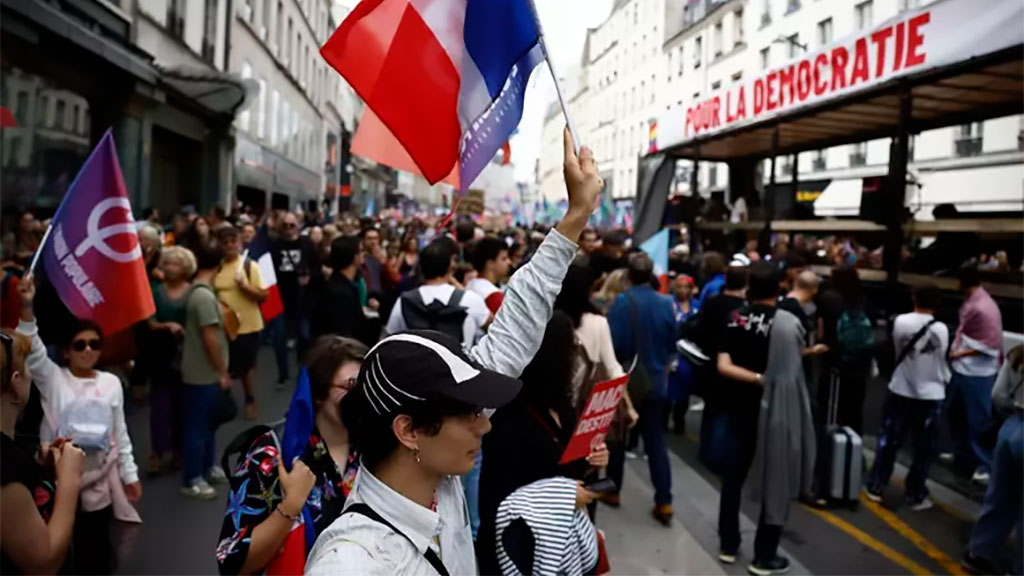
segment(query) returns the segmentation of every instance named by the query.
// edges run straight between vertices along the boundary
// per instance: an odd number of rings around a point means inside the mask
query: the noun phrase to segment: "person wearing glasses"
[[[277,280],[277,284],[284,308],[283,318],[275,328],[273,338],[279,373],[278,384],[282,388],[289,378],[287,349],[289,341],[294,340],[297,354],[301,358],[310,335],[309,312],[315,298],[309,297],[311,288],[319,285],[322,278],[322,268],[318,252],[309,237],[300,235],[299,218],[292,212],[286,212],[280,217],[278,235],[273,246],[272,255]]]
[[[141,498],[142,491],[130,436],[125,422],[123,389],[120,380],[113,374],[95,369],[102,351],[103,337],[100,327],[89,320],[77,319],[66,333],[71,336],[59,346],[68,365],[62,367],[50,360],[39,334],[32,305],[36,291],[32,278],[25,278],[18,286],[22,309],[18,332],[30,338],[32,342],[27,364],[40,395],[44,414],[39,435],[43,445],[59,445],[71,438],[86,454],[81,483],[80,510],[75,522],[74,537],[74,574],[110,574],[116,570],[115,544],[111,532],[115,520],[133,523],[142,522],[132,504]]]
[[[264,572],[277,557],[295,520],[301,515],[304,507],[309,506],[317,536],[339,516],[355,480],[359,465],[358,450],[350,444],[348,431],[341,419],[341,405],[354,385],[367,349],[365,345],[353,339],[336,336],[324,336],[315,341],[305,359],[312,393],[314,426],[306,449],[288,473],[279,460],[280,442],[272,430],[255,439],[236,469],[231,472],[231,485],[240,487],[229,497],[216,554],[220,574],[251,574]]]

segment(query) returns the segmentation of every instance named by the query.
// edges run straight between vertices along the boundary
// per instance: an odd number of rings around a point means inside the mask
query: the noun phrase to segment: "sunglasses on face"
[[[72,342],[71,349],[76,352],[83,352],[88,348],[94,351],[100,351],[102,348],[101,340],[97,339],[91,339],[87,340],[83,339],[84,340],[76,340]]]

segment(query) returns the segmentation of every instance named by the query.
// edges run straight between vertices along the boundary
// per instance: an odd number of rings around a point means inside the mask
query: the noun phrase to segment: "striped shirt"
[[[505,548],[504,532],[514,521],[521,520],[525,522],[533,537],[533,564],[527,574],[556,574],[569,576],[582,575],[595,567],[598,560],[598,547],[595,529],[585,511],[576,509],[576,481],[563,477],[540,480],[520,488],[507,497],[499,506],[496,519],[496,544],[498,561],[502,574],[506,576],[518,576],[522,573]]]

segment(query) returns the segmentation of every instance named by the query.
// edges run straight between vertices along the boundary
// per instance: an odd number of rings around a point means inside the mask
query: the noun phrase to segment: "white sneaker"
[[[205,478],[208,483],[214,485],[227,483],[227,478],[220,466],[214,466],[207,471]]]
[[[705,408],[705,401],[699,400],[692,404],[689,408],[690,411],[695,412],[702,412]]]
[[[987,486],[989,482],[990,478],[990,474],[987,472],[983,472],[977,469],[974,473],[971,480],[972,482],[983,486]]]
[[[913,511],[922,511],[927,510],[933,507],[935,503],[926,497],[920,501],[910,506]]]
[[[217,491],[204,480],[200,478],[200,479],[193,481],[190,485],[181,487],[180,492],[182,495],[202,500],[214,500],[217,496]]]

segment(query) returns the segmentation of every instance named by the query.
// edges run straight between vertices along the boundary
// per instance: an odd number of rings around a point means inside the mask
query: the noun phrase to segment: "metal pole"
[[[792,217],[796,219],[796,208],[798,199],[797,196],[799,193],[799,153],[794,153],[792,157],[792,191],[793,213]]]
[[[898,284],[903,238],[902,226],[904,218],[904,209],[910,132],[912,128],[912,94],[909,88],[903,87],[900,94],[899,120],[897,131],[892,141],[886,190],[884,190],[886,207],[884,219],[887,228],[883,259],[883,267],[887,274],[887,282],[892,288]]]
[[[558,76],[555,71],[549,51],[546,44],[543,26],[537,10],[535,4],[534,0],[530,0],[529,4],[538,32],[538,41],[543,53],[553,80],[559,102],[566,120],[568,128],[572,137],[577,155],[582,144],[573,120]]]

